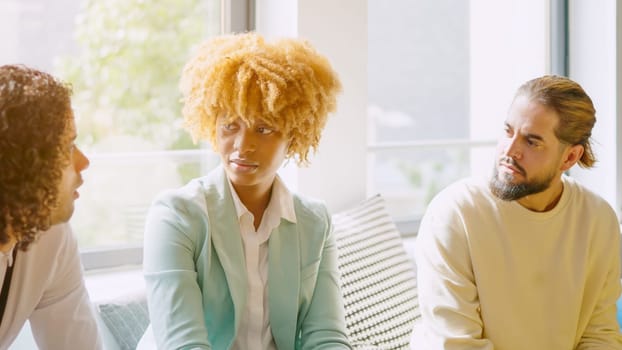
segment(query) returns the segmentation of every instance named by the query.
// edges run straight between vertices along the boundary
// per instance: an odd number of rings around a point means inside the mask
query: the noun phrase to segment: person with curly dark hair
[[[48,74],[22,65],[0,65],[0,282],[2,286],[0,294],[0,349],[8,348],[28,320],[38,347],[48,349],[100,349],[102,345],[84,281],[76,240],[67,223],[74,211],[74,202],[79,196],[77,189],[82,183],[81,171],[88,167],[89,161],[75,144],[76,130],[70,98],[71,87]]]

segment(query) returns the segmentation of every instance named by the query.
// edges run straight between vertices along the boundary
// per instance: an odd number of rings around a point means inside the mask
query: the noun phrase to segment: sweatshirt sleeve
[[[417,272],[420,308],[422,313],[422,331],[419,339],[413,339],[417,348],[432,350],[494,350],[492,342],[483,338],[483,323],[480,313],[480,305],[466,235],[457,214],[438,201],[431,203],[422,221],[417,240]]]
[[[591,252],[597,260],[593,265],[593,269],[606,269],[606,278],[603,285],[586,287],[597,287],[596,305],[594,307],[585,330],[582,335],[576,350],[607,349],[622,349],[622,336],[619,325],[616,318],[616,302],[620,295],[621,290],[620,251],[620,230],[614,213],[609,230],[616,233],[612,235],[602,235],[612,239],[604,240],[593,245],[595,247],[603,247],[602,253],[598,251]]]

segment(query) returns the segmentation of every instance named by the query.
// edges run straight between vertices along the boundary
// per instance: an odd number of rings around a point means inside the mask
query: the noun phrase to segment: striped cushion
[[[99,314],[105,325],[116,341],[120,350],[134,350],[149,324],[149,319],[147,303],[144,294],[137,294],[126,299],[98,304]]]
[[[350,339],[355,348],[363,344],[382,349],[408,349],[411,334],[415,322],[420,316],[417,298],[416,274],[414,264],[404,249],[400,235],[385,206],[380,194],[368,199],[356,207],[344,212],[333,215],[333,227],[337,241],[339,260],[339,268],[342,276],[341,283],[346,313],[346,321]]]

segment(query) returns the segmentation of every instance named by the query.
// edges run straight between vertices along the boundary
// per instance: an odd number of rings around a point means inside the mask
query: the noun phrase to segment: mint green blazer
[[[158,349],[229,349],[238,330],[247,295],[245,259],[239,226],[233,201],[224,170],[219,167],[206,176],[193,180],[184,187],[160,194],[151,207],[146,221],[143,264],[150,318]],[[278,349],[349,349],[344,317],[344,309],[340,291],[335,240],[331,232],[330,216],[323,204],[294,195],[294,202],[297,224],[283,219],[269,238],[269,268],[268,279],[270,322],[273,336]]]

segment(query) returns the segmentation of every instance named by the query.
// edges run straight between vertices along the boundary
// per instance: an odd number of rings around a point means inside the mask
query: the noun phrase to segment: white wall
[[[343,91],[338,100],[338,111],[330,117],[317,154],[312,158],[310,167],[285,171],[296,179],[290,186],[302,194],[325,200],[329,208],[333,212],[347,208],[364,199],[366,195],[366,173],[367,73],[367,2],[359,0],[258,0],[256,6],[256,31],[267,37],[296,36],[306,39],[321,53],[328,58],[339,75],[343,86]]]
[[[13,1],[0,1],[0,39],[0,62],[9,63],[18,63],[18,54],[17,50],[19,37],[13,33],[14,28],[16,28],[19,23],[20,7],[18,3]]]
[[[616,200],[614,208],[616,209],[619,218],[622,218],[622,185],[620,185],[622,176],[622,123],[617,121],[619,120],[622,113],[622,69],[620,69],[619,63],[616,63],[616,102],[616,146],[615,144],[616,154],[615,158],[617,166],[616,167]],[[622,55],[622,35],[619,35],[622,31],[622,6],[616,6],[616,33],[618,33],[616,36],[616,62],[620,62],[618,60]]]
[[[489,139],[499,137],[510,104],[517,88],[527,80],[543,75],[547,72],[549,36],[546,26],[549,10],[545,1],[537,0],[511,1],[487,0],[470,0],[470,94],[471,138],[476,139]],[[488,176],[493,166],[494,155],[489,148],[484,149],[474,149],[471,153],[471,174],[478,176]]]
[[[344,92],[339,101],[339,110],[329,121],[319,151],[309,169],[285,169],[294,179],[290,186],[302,193],[326,200],[331,210],[339,210],[365,197],[366,160],[367,50],[366,1],[354,0],[333,1],[325,0],[257,0],[256,11],[257,31],[267,36],[298,36],[306,38],[331,60],[343,80]],[[497,136],[515,91],[525,81],[549,72],[549,33],[544,24],[550,15],[547,3],[540,0],[511,1],[487,0],[470,0],[470,59],[470,98],[471,134],[474,139],[489,139]],[[616,0],[571,0],[569,4],[570,16],[570,76],[584,87],[595,103],[598,121],[594,129],[595,151],[599,159],[597,167],[591,170],[573,169],[572,174],[605,198],[620,212],[621,187],[618,182],[622,168],[622,157],[617,150],[617,135],[622,135],[622,126],[616,122],[617,112],[616,96],[621,79],[617,79],[617,60],[616,12],[622,12],[616,5]],[[489,174],[492,159],[489,148],[473,150],[472,173],[478,175]],[[530,31],[532,39],[524,41],[518,31]],[[495,48],[495,56],[486,53],[491,47]]]
[[[298,24],[298,1],[288,0],[256,0],[255,11],[255,23],[256,31],[269,38],[288,36],[296,36]]]
[[[572,170],[572,175],[604,197],[620,214],[620,206],[616,194],[620,191],[617,179],[621,176],[616,165],[620,156],[616,145],[617,121],[616,89],[619,85],[617,77],[617,48],[619,40],[616,36],[616,10],[616,0],[601,0],[597,1],[571,0],[569,4],[569,14],[570,40],[569,44],[570,78],[580,83],[593,100],[597,113],[597,122],[593,130],[594,150],[599,161],[594,169],[584,170],[577,167]]]

